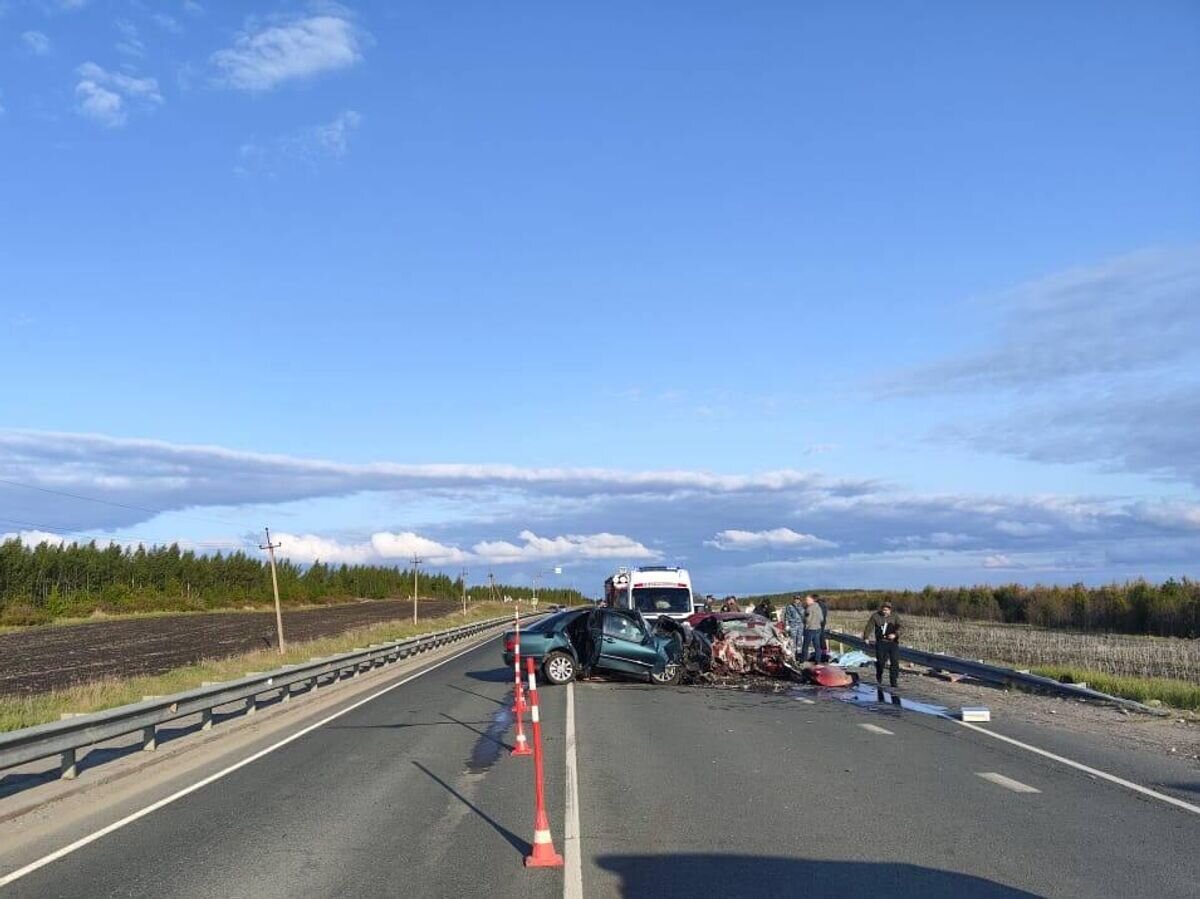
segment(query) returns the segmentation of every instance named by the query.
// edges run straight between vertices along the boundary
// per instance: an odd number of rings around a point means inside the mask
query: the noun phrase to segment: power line
[[[40,486],[21,482],[5,478],[0,478],[0,483],[8,486],[31,490],[53,495],[135,511],[143,512],[155,515],[163,515],[172,514],[190,518],[201,519],[242,526],[242,523],[216,516],[201,515],[166,509],[159,509],[114,501]]]

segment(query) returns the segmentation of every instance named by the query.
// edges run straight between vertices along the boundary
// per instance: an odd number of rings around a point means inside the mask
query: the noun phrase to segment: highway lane
[[[962,728],[955,722],[901,710],[867,711],[804,691],[780,695],[688,689],[656,690],[630,685],[590,684],[578,691],[576,724],[579,749],[584,895],[589,896],[671,894],[795,895],[809,887],[831,895],[980,896],[1195,896],[1200,876],[1200,818],[1122,790]]]
[[[511,675],[498,667],[499,645],[492,642],[368,703],[239,770],[19,880],[0,895],[39,897],[241,897],[474,895],[535,897],[561,895],[561,874],[556,871],[524,871],[520,864],[534,830],[530,761],[509,758]],[[547,740],[547,767],[556,773],[562,771],[562,713],[565,691],[546,691],[546,715],[560,724]],[[561,776],[547,783],[548,798],[560,827],[563,798]]]
[[[583,895],[791,895],[811,891],[832,895],[969,896],[1195,895],[1200,818],[1104,783],[938,718],[894,709],[863,710],[802,690],[779,694],[589,681],[575,687]],[[262,758],[20,880],[0,896],[178,896],[191,897],[564,895],[561,871],[524,871],[520,863],[532,833],[531,763],[508,757],[510,676],[500,665],[494,640],[333,720]],[[564,851],[564,719],[567,690],[542,689],[547,744],[548,802],[556,844]]]

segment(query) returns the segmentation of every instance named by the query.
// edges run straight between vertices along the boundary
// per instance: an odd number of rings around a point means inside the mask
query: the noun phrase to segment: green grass
[[[1087,683],[1088,687],[1108,694],[1144,703],[1156,701],[1171,708],[1200,711],[1200,685],[1174,679],[1119,676],[1084,669],[1055,666],[1039,666],[1032,669],[1034,673],[1068,683]]]
[[[65,713],[91,712],[139,701],[147,695],[167,695],[199,687],[203,681],[233,680],[251,671],[268,671],[286,664],[303,663],[314,657],[328,656],[376,643],[381,643],[490,618],[512,615],[512,606],[498,603],[481,603],[472,607],[465,618],[461,612],[422,621],[416,626],[409,619],[384,622],[313,641],[290,644],[286,654],[265,650],[201,662],[171,670],[160,675],[106,679],[39,694],[0,697],[0,733],[57,720]]]

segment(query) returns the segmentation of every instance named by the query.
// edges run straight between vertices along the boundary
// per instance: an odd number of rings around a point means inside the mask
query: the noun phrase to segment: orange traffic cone
[[[516,711],[516,727],[515,746],[511,751],[510,755],[515,756],[523,756],[532,754],[533,750],[529,745],[523,729],[522,717],[521,710]]]
[[[535,792],[535,821],[534,836],[531,854],[524,859],[525,867],[560,867],[564,865],[563,857],[557,853],[553,844],[545,803],[543,771],[543,756],[540,725],[539,706],[536,685],[535,664],[533,659],[527,659],[527,666],[529,682],[529,696],[533,733],[533,741]]]

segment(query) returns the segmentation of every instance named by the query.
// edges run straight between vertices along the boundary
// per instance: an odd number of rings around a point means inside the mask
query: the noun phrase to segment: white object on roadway
[[[797,701],[798,701],[804,704],[813,705],[815,704],[815,701],[811,699],[802,697],[797,697]]]
[[[885,735],[894,735],[893,732],[875,724],[862,723],[858,725],[865,730],[873,733]]]
[[[285,746],[332,721],[405,684],[489,643],[485,641],[446,658],[366,697],[229,766],[75,841],[0,878],[0,887],[6,886],[41,868],[70,854],[162,808],[175,802]]]
[[[1095,777],[1126,788],[1145,796],[1156,799],[1194,814],[1200,815],[1200,806],[1176,798],[1091,767],[979,726],[952,718],[948,718],[964,727],[1081,771]]]
[[[564,874],[563,899],[583,899],[581,853],[581,835],[577,767],[577,743],[575,731],[574,695],[573,681],[567,684],[565,738],[565,792],[566,796],[564,826]]]
[[[976,722],[990,722],[990,710],[985,707],[962,707],[960,711],[960,718],[963,721]]]
[[[1036,794],[1041,792],[1040,790],[1011,778],[995,772],[976,772],[977,776],[1014,792],[1030,794]]]

